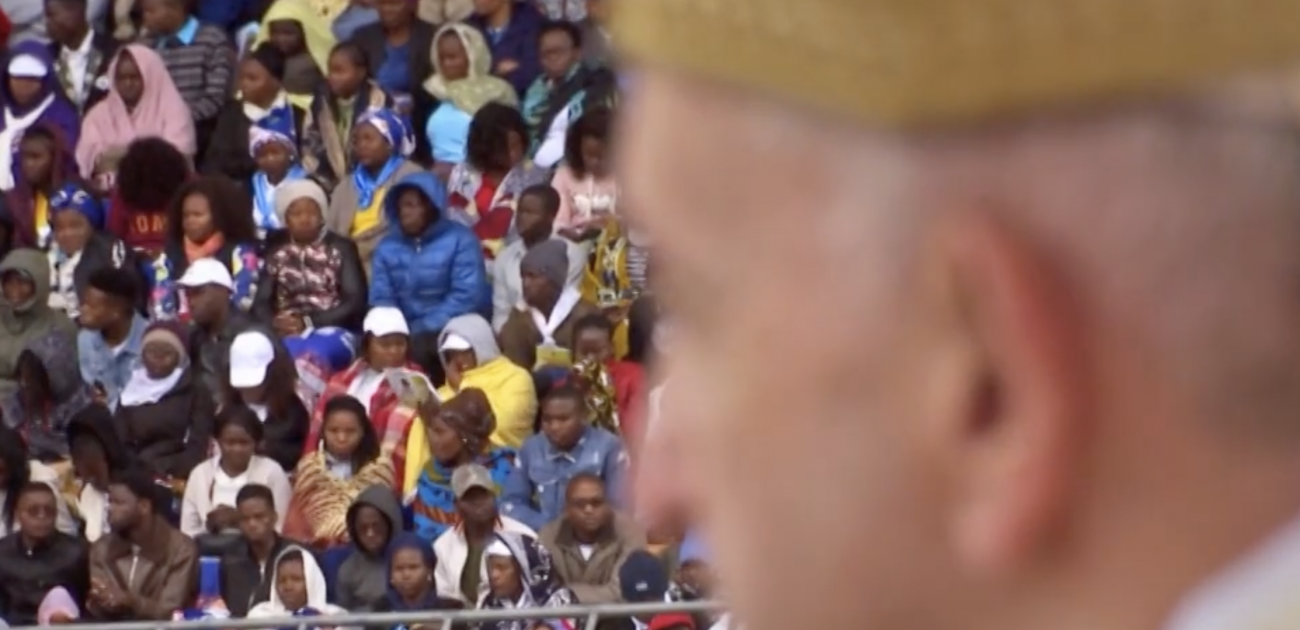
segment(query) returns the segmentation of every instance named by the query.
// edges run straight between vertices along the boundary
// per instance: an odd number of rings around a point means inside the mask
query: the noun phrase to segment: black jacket
[[[272,565],[279,554],[291,545],[305,546],[288,539],[278,537],[270,553],[265,568],[255,560],[246,541],[241,539],[235,548],[222,557],[221,588],[221,595],[228,608],[232,618],[244,618],[250,609],[257,604],[269,601],[274,569]]]
[[[120,45],[115,39],[106,33],[92,30],[91,46],[94,54],[86,70],[86,82],[88,90],[86,100],[78,109],[78,113],[84,118],[85,114],[108,95],[112,79],[108,71]],[[61,57],[62,46],[52,41],[49,45],[50,53],[56,64],[56,69],[61,71],[63,64]],[[76,107],[77,103],[67,90],[72,86],[66,85],[60,80],[59,84],[65,97]]]
[[[0,540],[0,616],[12,626],[35,625],[40,604],[47,593],[54,588],[62,586],[68,590],[74,601],[81,605],[89,591],[89,545],[84,540],[55,531],[50,539],[29,552],[25,547],[20,534],[12,534]]]
[[[205,387],[192,368],[188,368],[173,388],[157,402],[131,407],[119,405],[114,415],[115,430],[123,444],[146,466],[157,475],[186,480],[193,468],[205,458],[214,429],[215,404],[213,395]]]
[[[252,124],[244,113],[242,102],[233,99],[226,102],[216,118],[214,131],[201,161],[201,172],[205,174],[223,174],[238,183],[245,191],[250,190],[250,180],[257,171],[257,165],[249,150],[249,134]],[[295,136],[298,140],[298,148],[301,155],[301,140],[303,136],[303,124],[306,118],[306,111],[296,106],[291,106],[293,117]]]
[[[76,267],[73,271],[73,282],[78,295],[82,294],[92,275],[99,270],[110,267],[128,270],[135,279],[137,290],[136,310],[147,317],[148,285],[135,251],[118,238],[105,232],[96,232],[90,238],[83,249]]]
[[[368,285],[355,241],[331,232],[325,232],[324,243],[331,251],[331,260],[337,255],[339,267],[336,271],[338,279],[339,303],[333,308],[299,314],[310,318],[314,327],[339,327],[355,332],[359,332],[368,307]],[[288,243],[284,231],[276,231],[268,239],[267,249],[263,257],[264,264],[252,308],[253,318],[268,324],[278,312],[276,294],[279,289],[276,280],[276,269],[278,254]],[[295,264],[295,260],[285,264]]]
[[[431,163],[431,148],[423,128],[424,124],[437,106],[438,101],[423,88],[423,82],[435,73],[430,55],[437,26],[417,19],[411,26],[411,35],[408,43],[411,96],[413,109],[409,118],[413,127],[412,131],[416,141],[415,153],[410,158],[416,162],[427,165]],[[357,29],[352,39],[366,52],[372,77],[376,76],[385,59],[387,38],[380,23],[373,23]]]

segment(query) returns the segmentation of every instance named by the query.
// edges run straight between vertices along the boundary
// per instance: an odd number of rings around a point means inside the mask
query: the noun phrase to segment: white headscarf
[[[286,609],[275,586],[281,562],[289,553],[298,552],[302,558],[303,568],[307,594],[307,602],[305,607],[314,609],[323,615],[333,615],[345,613],[345,610],[328,602],[327,587],[324,575],[312,553],[301,546],[293,545],[284,549],[276,558],[271,580],[270,600],[259,604],[249,611],[247,618],[289,617],[294,614],[295,610]]]

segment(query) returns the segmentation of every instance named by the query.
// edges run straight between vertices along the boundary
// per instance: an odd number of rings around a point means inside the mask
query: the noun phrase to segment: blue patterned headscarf
[[[366,110],[357,121],[357,125],[370,125],[381,133],[387,140],[393,150],[388,161],[377,174],[372,176],[368,169],[360,167],[353,169],[352,179],[357,192],[359,209],[367,209],[375,202],[374,194],[382,184],[390,179],[413,151],[415,142],[409,126],[401,116],[392,110],[381,108]]]
[[[105,214],[102,204],[94,197],[84,189],[74,184],[66,184],[49,199],[49,208],[51,216],[63,211],[75,211],[84,216],[94,229],[99,230],[105,229]]]

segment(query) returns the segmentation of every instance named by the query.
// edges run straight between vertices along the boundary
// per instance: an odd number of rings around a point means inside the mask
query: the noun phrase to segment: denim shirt
[[[623,444],[619,437],[603,429],[589,426],[576,445],[567,452],[556,449],[545,435],[537,434],[527,439],[516,457],[516,466],[511,472],[503,488],[502,513],[522,522],[536,531],[563,514],[567,487],[570,480],[579,473],[594,473],[605,481],[607,498],[615,508],[622,508],[623,485],[628,459]]]
[[[115,354],[113,347],[109,346],[98,331],[83,329],[78,332],[77,343],[80,373],[84,382],[93,387],[97,384],[102,385],[107,395],[109,408],[115,411],[118,400],[134,369],[140,365],[142,338],[148,325],[148,321],[136,314],[129,332],[121,347],[121,351]]]

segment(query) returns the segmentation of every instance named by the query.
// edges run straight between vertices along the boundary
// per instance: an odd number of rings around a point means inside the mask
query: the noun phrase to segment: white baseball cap
[[[190,264],[178,282],[180,286],[190,288],[197,288],[209,285],[216,285],[232,291],[234,290],[234,281],[227,267],[214,258],[202,258]]]
[[[472,343],[464,337],[455,333],[446,334],[439,347],[440,352],[455,351],[464,351],[473,349]]]
[[[246,332],[235,336],[229,351],[229,377],[231,386],[237,388],[250,388],[262,385],[265,381],[267,371],[275,356],[275,349],[273,343],[263,332]]]
[[[369,311],[363,322],[363,331],[376,336],[383,336],[391,334],[397,334],[410,335],[409,327],[403,314],[398,308],[389,306],[376,306]]]
[[[10,77],[42,79],[48,74],[49,69],[46,65],[34,56],[30,54],[21,54],[10,60],[7,70]]]

